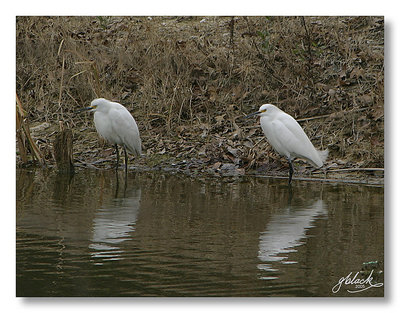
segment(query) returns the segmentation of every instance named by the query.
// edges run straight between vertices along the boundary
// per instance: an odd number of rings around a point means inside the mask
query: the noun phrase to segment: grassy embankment
[[[255,120],[244,121],[239,118],[255,110],[263,103],[273,103],[296,118],[317,148],[330,149],[330,156],[327,163],[328,175],[362,177],[382,176],[382,172],[364,170],[353,172],[354,168],[384,168],[384,25],[381,17],[209,17],[18,17],[16,28],[16,89],[31,127],[32,135],[48,163],[53,163],[52,142],[61,122],[74,131],[74,155],[77,163],[102,167],[110,166],[113,159],[111,146],[98,141],[91,115],[77,116],[73,114],[75,110],[89,104],[93,98],[102,97],[118,101],[126,106],[136,118],[141,133],[145,156],[135,163],[142,167],[174,167],[195,172],[220,172],[225,169],[241,174],[257,169],[269,173],[286,175],[287,165],[269,146]],[[296,166],[297,175],[311,175],[300,161]],[[17,152],[17,165],[22,162]],[[313,173],[314,178],[323,175]]]

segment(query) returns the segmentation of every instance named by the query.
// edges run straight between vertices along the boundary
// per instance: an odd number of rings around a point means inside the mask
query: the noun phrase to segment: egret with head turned
[[[291,184],[293,172],[293,168],[292,161],[296,158],[300,158],[305,160],[313,166],[317,168],[322,167],[328,155],[328,150],[320,151],[315,148],[304,131],[295,119],[272,104],[265,104],[260,107],[258,111],[246,116],[246,118],[257,115],[260,116],[260,125],[268,141],[275,151],[286,158],[289,163],[289,184]]]
[[[127,171],[128,161],[127,150],[136,156],[141,156],[141,141],[138,127],[131,113],[121,104],[107,100],[103,98],[93,99],[90,106],[79,110],[75,113],[86,111],[94,111],[94,121],[96,129],[99,135],[109,142],[115,145],[117,160],[116,169],[118,169],[119,163],[119,157],[118,144],[123,147],[125,155],[125,171]]]

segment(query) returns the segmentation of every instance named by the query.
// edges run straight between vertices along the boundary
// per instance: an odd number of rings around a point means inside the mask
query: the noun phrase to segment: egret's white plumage
[[[118,103],[109,101],[103,98],[99,98],[92,101],[91,103],[92,111],[94,111],[94,121],[96,129],[99,135],[111,143],[125,146],[128,151],[136,156],[140,156],[141,152],[141,141],[138,127],[133,117],[127,109],[122,105]]]
[[[127,170],[127,160],[126,149],[131,153],[137,156],[141,156],[141,141],[138,127],[133,117],[127,109],[121,104],[107,100],[103,98],[93,99],[90,106],[78,111],[86,111],[90,110],[94,112],[94,121],[96,129],[99,135],[109,142],[115,145],[117,152],[117,167],[118,165],[119,157],[117,145],[121,145],[124,149],[125,153],[125,167]]]
[[[300,158],[305,160],[315,167],[320,168],[325,161],[328,155],[328,150],[320,151],[315,148],[304,131],[295,119],[272,104],[265,104],[260,107],[258,111],[247,116],[260,115],[260,124],[268,141],[275,150],[280,154],[286,157],[289,161],[290,169],[289,183],[290,183],[293,170],[291,161],[296,158]]]

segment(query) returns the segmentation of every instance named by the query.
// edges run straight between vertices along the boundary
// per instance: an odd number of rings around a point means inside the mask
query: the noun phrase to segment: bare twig
[[[230,43],[232,51],[234,51],[234,27],[235,21],[233,16],[232,15],[231,20],[229,23],[230,33]]]
[[[60,55],[61,49],[64,42],[64,39],[62,39],[59,46],[57,54],[58,57]]]
[[[306,25],[305,19],[303,15],[301,18],[302,24],[305,30],[307,42],[308,57],[309,65],[309,70],[311,70],[312,62],[311,42],[311,39],[309,31]]]
[[[18,95],[16,95],[17,111],[17,124],[16,122],[17,129],[17,133],[19,146],[22,151],[22,153],[20,149],[21,158],[25,159],[25,162],[27,162],[27,158],[26,155],[27,153],[24,141],[22,136],[22,132],[24,134],[28,144],[31,148],[32,156],[37,159],[41,164],[44,164],[44,159],[40,151],[30,134],[29,127],[24,120],[24,116],[25,116],[23,108]]]
[[[318,171],[313,173],[337,172],[343,172],[360,171],[380,171],[384,172],[384,168],[345,168],[341,169],[328,169],[324,171]]]
[[[61,104],[62,93],[63,87],[64,70],[65,61],[65,57],[63,55],[62,64],[61,74],[60,85],[59,96],[58,100],[58,104],[61,110],[61,115],[63,118],[63,112]]]
[[[296,120],[297,122],[301,122],[313,120],[322,118],[331,117],[335,117],[335,116],[340,114],[341,115],[347,113],[358,112],[363,111],[369,109],[367,108],[359,108],[361,109],[356,109],[345,111],[336,112],[329,114],[317,116],[307,118],[297,119]]]
[[[353,180],[337,179],[319,178],[299,177],[293,177],[293,180],[304,181],[318,181],[330,183],[339,183],[358,184],[362,184],[375,185],[379,186],[384,184],[381,180]],[[282,179],[287,180],[287,176],[282,176],[262,175],[253,175],[247,174],[247,176],[254,177],[272,178],[277,179]]]

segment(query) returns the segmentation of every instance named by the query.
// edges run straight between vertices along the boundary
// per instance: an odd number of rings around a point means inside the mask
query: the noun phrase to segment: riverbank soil
[[[75,167],[111,168],[116,160],[112,146],[99,140],[90,114],[76,115],[74,111],[88,105],[94,98],[103,97],[124,104],[135,118],[141,133],[144,154],[142,158],[130,160],[130,169],[158,169],[187,172],[192,175],[242,175],[249,174],[287,177],[288,169],[287,161],[275,153],[264,137],[256,119],[242,119],[245,115],[258,109],[261,104],[272,103],[297,119],[317,149],[329,149],[329,157],[324,167],[316,170],[301,161],[295,163],[295,177],[365,181],[383,183],[384,151],[384,17],[176,17],[34,17],[24,16],[16,18],[16,91],[25,112],[25,120],[30,126],[30,131],[48,166],[54,166],[53,143],[62,123],[73,131],[73,151]],[[22,162],[17,146],[17,166],[31,166],[31,162]]]

